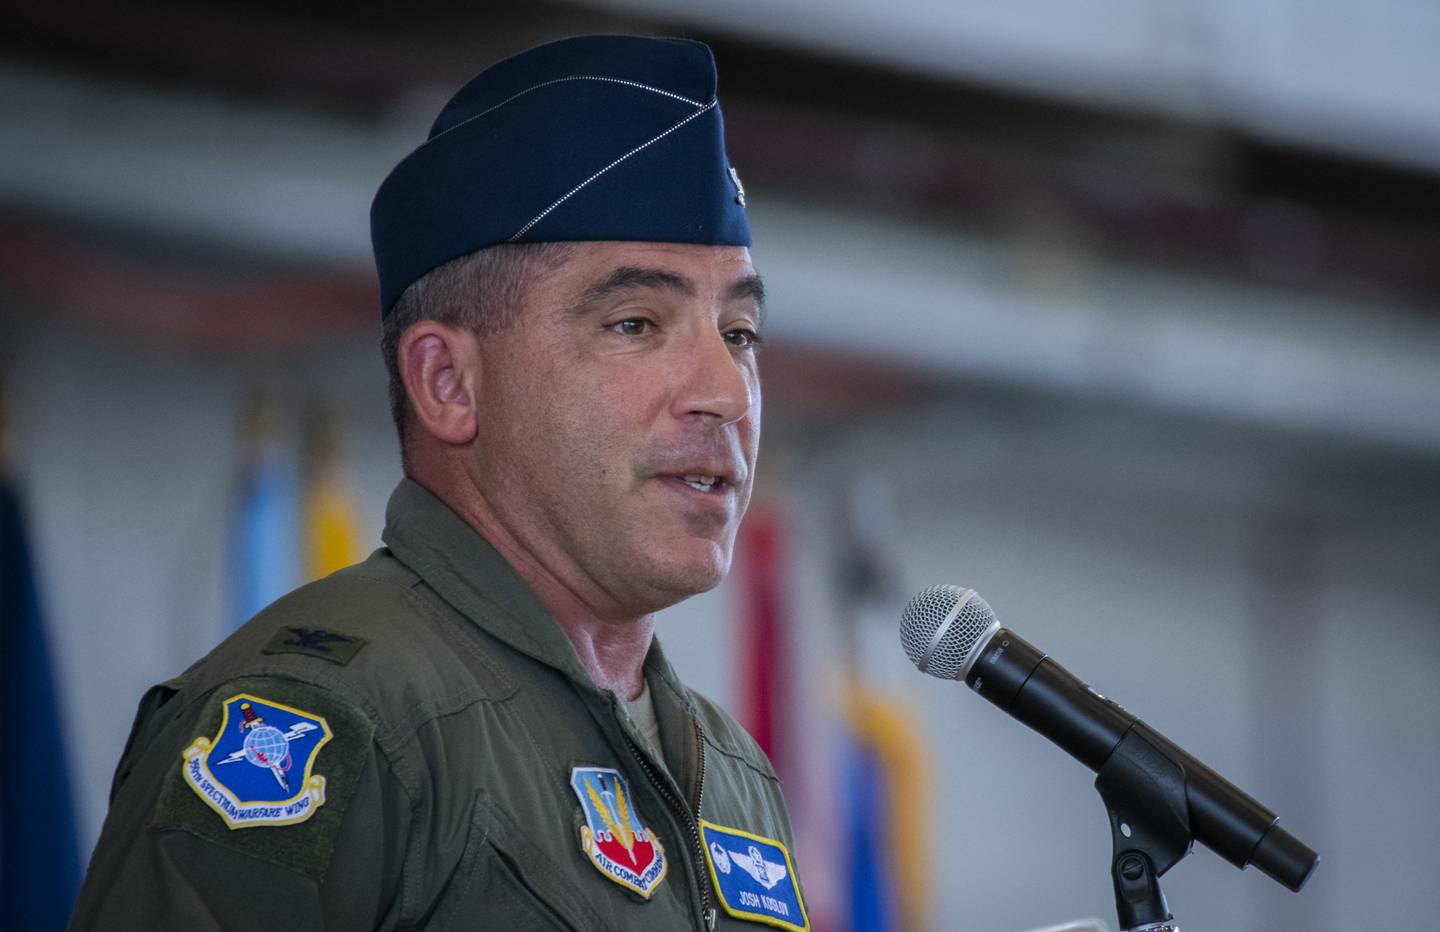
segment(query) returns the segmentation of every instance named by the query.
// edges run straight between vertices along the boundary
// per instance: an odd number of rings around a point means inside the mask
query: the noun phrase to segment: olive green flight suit
[[[696,817],[782,842],[794,852],[790,828],[776,774],[751,737],[718,706],[682,686],[656,644],[644,669],[660,727],[664,759],[656,759],[615,697],[593,685],[563,632],[498,554],[457,515],[420,485],[405,479],[390,498],[383,547],[364,562],[281,598],[181,676],[147,692],[115,775],[109,812],[70,926],[78,930],[498,929],[661,930],[759,927],[720,910],[697,832]],[[182,753],[193,741],[218,735],[224,703],[241,693],[325,718],[333,736],[313,757],[313,773],[324,776],[324,800],[304,822],[231,828],[182,776]],[[647,899],[604,876],[581,849],[584,813],[569,781],[574,766],[612,767],[627,779],[640,821],[662,844],[669,871]]]

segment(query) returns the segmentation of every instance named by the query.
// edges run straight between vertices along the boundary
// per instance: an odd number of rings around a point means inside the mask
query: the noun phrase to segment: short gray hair
[[[401,337],[413,324],[428,319],[469,330],[481,337],[497,334],[516,323],[528,288],[536,278],[551,272],[569,258],[573,245],[568,243],[498,244],[441,264],[408,286],[382,321],[381,349],[387,371],[390,409],[400,443],[402,462],[408,467],[409,402],[399,368],[398,352]]]

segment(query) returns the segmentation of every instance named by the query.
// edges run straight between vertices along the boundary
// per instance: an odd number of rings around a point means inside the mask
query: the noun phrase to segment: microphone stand
[[[1107,809],[1112,830],[1113,852],[1111,871],[1121,932],[1180,932],[1157,880],[1192,849],[1194,838],[1190,823],[1183,766],[1149,737],[1150,729],[1139,721],[1127,732],[1098,773],[1095,784]]]

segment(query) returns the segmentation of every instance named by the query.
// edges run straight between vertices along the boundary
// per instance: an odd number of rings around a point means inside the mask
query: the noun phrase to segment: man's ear
[[[408,328],[401,337],[397,351],[399,370],[413,411],[415,426],[444,443],[456,445],[469,444],[477,434],[477,424],[479,346],[475,335],[468,330],[432,320],[422,320]]]

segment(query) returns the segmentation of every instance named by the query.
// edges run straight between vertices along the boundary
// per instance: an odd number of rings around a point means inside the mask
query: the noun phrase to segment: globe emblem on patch
[[[244,757],[251,764],[269,770],[287,793],[290,789],[285,773],[293,766],[287,736],[277,728],[265,724],[254,712],[246,702],[240,706],[244,720],[240,726],[247,732],[243,742]]]

